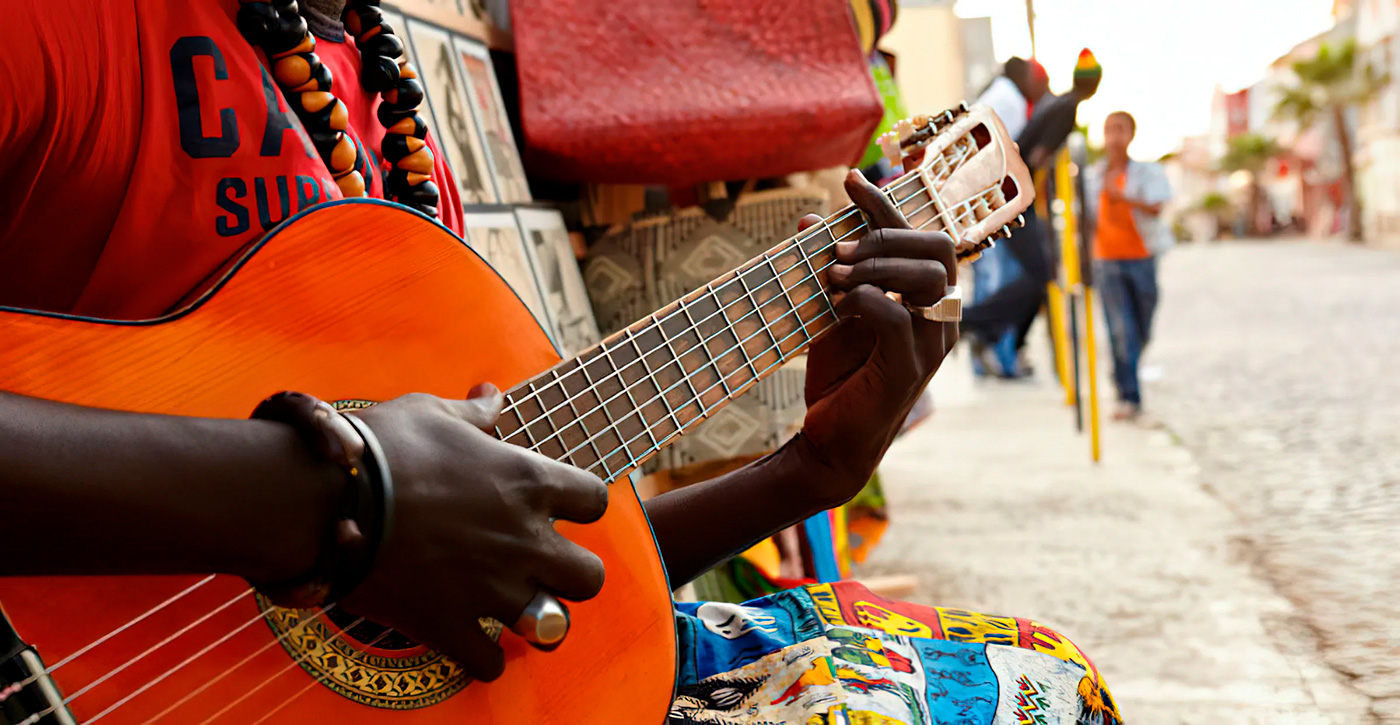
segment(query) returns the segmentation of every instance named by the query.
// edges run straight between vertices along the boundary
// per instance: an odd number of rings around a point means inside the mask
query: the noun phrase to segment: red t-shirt
[[[0,189],[0,304],[126,320],[148,318],[169,311],[269,228],[303,208],[342,196],[301,125],[256,54],[234,26],[238,0],[47,0],[7,4],[0,34]],[[374,115],[378,100],[358,84],[359,55],[351,40],[341,43],[318,39],[316,52],[332,73],[335,93],[349,108],[349,132],[378,173],[366,173],[369,195],[382,198],[385,165],[379,151],[384,132]],[[461,235],[463,215],[444,159],[432,142],[443,223]]]

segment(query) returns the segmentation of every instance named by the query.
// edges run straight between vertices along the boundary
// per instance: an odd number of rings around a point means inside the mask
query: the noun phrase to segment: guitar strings
[[[33,676],[20,684],[22,687],[35,681],[40,677],[51,673],[64,665],[69,663],[126,630],[169,606],[178,600],[186,596],[215,578],[211,575],[146,612],[89,644],[46,669],[38,675]],[[65,705],[121,671],[177,638],[242,598],[253,590],[249,589],[241,594],[173,634],[122,665],[112,670],[73,694],[63,701]],[[185,661],[165,673],[156,679],[148,683],[98,715],[92,719],[95,720],[104,716],[134,698],[142,692],[164,679],[214,648],[248,626],[264,618],[264,613],[234,630],[221,639],[192,656]],[[831,227],[861,213],[859,210],[854,210],[838,218],[830,221],[825,220],[821,223],[814,225],[811,230],[804,230],[805,236],[798,235],[792,238],[791,243],[795,246],[814,238],[823,231],[830,231]],[[800,303],[794,304],[794,308],[783,315],[797,314],[799,322],[803,326],[802,330],[795,331],[777,342],[771,347],[759,353],[761,355],[776,349],[780,350],[781,343],[785,341],[798,332],[805,332],[805,322],[801,322],[800,308],[808,302],[822,295],[818,293],[809,296]],[[904,178],[891,185],[884,193],[892,194],[908,186],[918,180],[918,174],[910,173]],[[862,223],[839,238],[835,239],[825,247],[815,252],[819,254],[832,246],[837,242],[843,241],[866,230],[867,226]],[[206,684],[200,688],[158,715],[157,718],[162,717],[175,707],[193,697],[229,673],[225,671],[225,674]],[[269,643],[252,655],[237,664],[234,669],[240,667],[253,657],[280,642],[293,632],[288,632]],[[980,193],[974,198],[949,208],[948,210],[969,208],[981,200],[981,196],[988,191],[995,189],[997,184]],[[778,272],[768,259],[770,268],[775,269],[775,280],[786,294],[789,290],[780,279],[781,274],[795,269],[800,265],[796,264]],[[742,282],[742,275],[757,267],[752,267],[735,274],[735,278],[726,281],[724,285],[711,291],[717,291],[721,290],[737,281]],[[821,272],[832,264],[828,263],[819,270],[816,270],[811,274],[795,283],[794,286],[803,284],[815,278]],[[746,386],[751,384],[761,378],[770,370],[785,361],[780,359],[776,364],[768,366],[762,371],[758,371],[756,375]],[[750,335],[739,344],[721,353],[718,357],[722,359],[736,349],[742,347],[742,343],[751,339],[755,335]],[[643,432],[627,440],[620,448],[626,448],[631,442],[636,440],[642,436],[650,433],[650,428],[646,427]],[[906,215],[911,216],[919,213],[935,202],[931,200]],[[706,317],[702,322],[709,320],[717,314],[721,314],[735,303],[731,303],[722,307],[716,312]],[[914,193],[896,202],[896,206],[900,207],[918,195]],[[956,217],[956,221],[964,221],[972,215],[970,208],[968,213],[961,213]],[[672,385],[642,405],[655,400],[676,387]],[[918,226],[921,229],[936,220],[943,220],[941,216],[935,216]],[[622,371],[642,360],[640,358],[626,365],[614,375],[620,378]],[[560,408],[562,404],[533,420],[529,424],[534,423]],[[701,414],[702,419],[712,409],[723,403],[718,400],[715,405],[705,409]],[[709,387],[704,392],[708,392],[726,382],[721,375],[720,382]],[[674,435],[679,434],[679,429],[661,440],[667,440]],[[41,717],[53,711],[53,707],[49,710],[35,716]],[[624,389],[625,394],[637,385],[633,384]],[[659,346],[646,353],[642,353],[642,357],[661,348]],[[573,454],[581,446],[577,446],[565,456]],[[618,449],[613,449],[604,459],[610,457]],[[742,316],[740,320],[753,314],[756,310]],[[320,611],[317,616],[331,609],[329,607]],[[293,666],[306,658],[304,657],[293,662]],[[678,309],[666,319],[684,310]],[[514,402],[513,407],[517,405],[529,396],[518,401]],[[584,445],[592,442],[596,436],[586,441]],[[610,354],[611,350],[603,350],[604,355]],[[380,637],[386,636],[391,630],[387,630]],[[955,163],[960,164],[963,159],[959,158]],[[566,403],[570,402],[578,396],[573,396]],[[556,381],[564,379],[556,375]],[[704,339],[701,344],[714,337]],[[955,169],[949,171],[949,176],[953,173]],[[604,461],[600,460],[595,466]],[[630,450],[627,454],[631,457]],[[648,453],[643,453],[644,458]],[[805,249],[799,251],[805,253]],[[782,318],[774,318],[775,321]],[[749,368],[753,368],[751,362]],[[638,349],[634,344],[634,349]],[[616,394],[612,399],[616,399]]]
[[[546,419],[554,413],[561,410],[566,406],[573,407],[572,403],[583,395],[590,391],[588,387],[578,393],[571,395],[566,395],[565,399],[553,407],[548,409],[543,405],[540,406],[542,413],[531,420],[527,422],[523,421],[520,429],[513,431],[507,438],[511,437],[523,431],[533,447],[537,447],[549,441],[558,436],[563,432],[562,430],[536,441],[531,436],[528,428],[538,422]],[[649,350],[643,352],[639,346],[633,345],[634,349],[638,355],[637,359],[625,364],[614,372],[601,378],[597,381],[590,381],[585,372],[585,379],[589,384],[590,388],[614,378],[619,378],[624,384],[626,379],[622,377],[622,373],[640,362],[645,366],[645,357],[656,351],[668,346],[679,337],[670,337],[663,340],[661,344],[653,347]],[[718,307],[716,311],[711,313],[697,322],[689,319],[687,314],[687,319],[691,324],[682,335],[694,331],[698,332],[698,325],[723,314],[725,311],[738,304],[741,298],[735,300]],[[774,279],[785,294],[791,291],[791,288],[781,281],[781,275],[805,264],[811,269],[810,262],[805,257],[801,263],[796,263],[783,270],[779,271],[774,267],[776,274]],[[858,235],[864,231],[866,227],[863,225],[855,228],[828,244],[828,248],[838,242],[844,241],[854,235]],[[601,402],[599,406],[594,407],[595,410],[604,406],[636,387],[637,384],[624,385],[624,389],[607,400]],[[793,284],[794,287],[804,284],[816,278],[829,264],[820,270],[812,269],[812,272],[807,276]],[[723,334],[729,329],[726,328],[703,339],[687,350],[700,348],[715,337]],[[579,367],[563,375],[556,375],[554,381],[546,383],[544,385],[552,385],[555,383],[561,382],[570,375],[583,369],[584,364],[580,364]],[[514,405],[517,407],[525,401],[539,397],[540,391],[533,389],[533,383],[528,383],[532,389],[531,393],[523,397]],[[794,310],[774,318],[774,322],[782,319],[790,314],[796,313],[799,323],[804,324],[801,317],[800,309],[795,309]],[[712,360],[722,358],[735,350],[732,346],[731,348],[723,351],[716,356],[712,355],[710,356]],[[609,357],[613,351],[621,350],[621,341],[618,345],[609,350],[604,350],[600,357]],[[931,200],[909,214],[917,214],[932,205],[933,201]],[[735,322],[741,321],[754,314],[760,310],[754,309],[736,319]],[[798,308],[813,300],[817,296],[813,295],[805,299],[800,303],[792,303]],[[677,311],[670,314],[661,321],[672,318],[675,314],[686,312],[683,304]],[[954,221],[964,221],[976,212],[972,212],[968,214],[960,214]],[[976,200],[975,200],[951,207],[955,209],[964,206],[971,206],[977,204]],[[940,220],[942,217],[934,217],[919,226],[922,228],[935,220]],[[718,291],[736,280],[730,280],[714,291]],[[912,195],[899,202],[901,205],[917,195]],[[632,335],[625,335],[628,341],[634,341]],[[825,248],[815,251],[815,254],[820,254],[824,252]],[[994,185],[981,193],[984,193],[995,188]],[[609,452],[605,458],[610,456],[616,451],[614,450]],[[648,369],[648,377],[653,375]],[[576,407],[573,412],[577,412]],[[510,410],[509,406],[506,410]],[[505,412],[503,409],[503,416]],[[790,295],[787,296],[791,299]]]
[[[805,255],[805,250],[801,248],[801,244],[814,238],[824,231],[829,232],[832,227],[862,213],[858,208],[851,208],[851,210],[838,218],[829,221],[824,219],[808,230],[804,230],[788,240],[791,246],[783,248],[797,248],[801,254]],[[971,147],[963,147],[958,152],[958,156],[947,163],[946,169],[934,181],[934,185],[939,185],[946,181],[975,153]],[[921,179],[918,171],[910,171],[892,183],[885,189],[880,190],[891,198],[902,189]],[[991,190],[990,188],[978,193],[974,198],[953,206],[934,218],[941,219],[947,226],[946,212],[966,206],[975,205],[981,196]],[[744,275],[757,268],[758,264],[754,266],[737,272],[734,278],[727,281],[719,287],[711,290],[712,293],[723,290],[737,281],[742,283]],[[517,401],[513,401],[503,409],[502,414],[518,411],[521,404],[536,397],[533,392]],[[686,314],[689,321],[686,308],[680,303],[676,309],[663,318],[652,318],[653,322],[658,324],[666,321],[679,314]],[[618,343],[611,349],[606,349],[607,342],[600,344],[601,353],[600,357],[608,357],[611,362],[611,352],[620,349],[622,342],[619,338]],[[571,375],[582,371],[583,366],[578,367],[561,376],[556,374],[555,381],[561,383]],[[897,208],[903,213],[902,206],[910,200],[916,197],[919,192],[915,192],[896,202]],[[930,192],[930,201],[912,213],[916,214],[934,203],[934,195]],[[603,377],[599,382],[603,382],[621,372],[617,372]],[[522,427],[527,427],[540,419],[536,418],[527,424],[522,421]],[[771,260],[765,252],[764,258],[772,268]],[[546,416],[563,406],[561,405],[545,413]],[[794,265],[782,272],[790,271],[798,265]],[[572,402],[572,397],[564,402]],[[854,231],[858,231],[862,227],[857,227]],[[775,270],[776,274],[781,275],[782,273]],[[833,239],[833,243],[841,240]],[[584,370],[584,378],[588,377]],[[706,320],[713,317],[712,313]],[[624,369],[632,364],[630,362]],[[923,191],[922,186],[918,191]],[[624,330],[625,333],[631,330]],[[965,217],[960,217],[957,221]],[[808,261],[804,258],[804,262]]]
[[[149,610],[90,643],[40,672],[18,683],[16,687],[23,688],[56,671],[60,668],[120,634],[215,579],[217,575],[210,575],[201,580]]]
[[[662,390],[660,386],[656,384],[655,379],[651,380],[652,384],[661,392],[644,402],[634,407],[639,408],[663,398],[665,394],[679,386],[689,382],[688,378],[682,377],[682,379]],[[736,344],[712,357],[716,361],[723,358],[736,350],[743,350],[743,343],[762,334],[768,333],[767,328],[760,328],[758,331],[739,341]],[[820,291],[809,296],[800,303],[795,304],[794,309],[775,317],[773,321],[775,322],[791,315],[797,315],[797,319],[801,322],[800,307],[817,298],[823,295]],[[600,438],[610,432],[608,428],[596,434],[591,434],[581,443],[565,453],[565,457],[569,456],[583,447],[594,443]],[[629,443],[651,432],[651,426],[644,425],[642,433],[627,440],[627,442],[610,450],[607,454],[603,455],[601,460],[605,460],[612,457],[619,450],[625,449]],[[792,337],[795,334],[801,332],[805,333],[805,325],[802,329],[796,330],[785,337],[781,340],[759,352],[760,356],[772,351],[778,350],[780,358],[778,365],[786,361],[781,359],[782,356],[780,347],[781,343]],[[630,395],[630,392],[642,384],[642,378],[636,382],[624,386],[623,390],[613,395],[607,400],[602,402],[598,407],[602,407],[624,395]],[[560,409],[565,405],[567,405],[587,391],[581,391],[580,393],[570,397],[547,413],[531,421],[527,426],[547,417],[548,414]],[[834,260],[828,263],[818,270],[814,270],[811,274],[796,283],[798,286],[814,279],[823,271],[836,262]],[[557,438],[562,439],[562,433],[567,429],[567,425],[564,428],[544,438],[537,442],[531,442],[536,448],[544,443]],[[697,395],[697,397],[713,390],[713,389],[722,385],[727,388],[727,381],[724,375],[719,375],[719,381]],[[698,343],[695,348],[701,347],[707,342],[729,331],[727,328],[709,336]],[[747,381],[744,385],[745,388],[754,381],[762,377],[764,373],[775,367],[771,365],[763,371],[759,372],[754,368],[756,375],[751,381]],[[716,312],[708,316],[706,320],[712,318],[716,315],[722,314],[724,310],[737,303],[736,301],[722,307]],[[645,355],[660,349],[671,341],[667,340],[661,345],[655,347],[646,353],[642,354],[639,360],[645,357]],[[755,309],[739,317],[735,322],[740,321],[759,312],[759,310]],[[863,228],[857,228],[836,241],[842,241],[851,235],[860,233]],[[626,451],[630,461],[635,466],[637,461],[631,455],[630,450]],[[625,370],[638,362],[633,360],[633,362],[623,366],[622,370]],[[668,434],[664,440],[667,440],[675,434],[674,430],[672,434]],[[965,219],[969,215],[960,215],[959,220]],[[652,451],[648,451],[642,454],[643,458]],[[927,206],[927,205],[912,213],[917,213]],[[920,225],[920,229],[927,225],[928,222]],[[733,394],[727,394],[726,397],[733,397]],[[751,360],[748,365],[753,368]],[[796,268],[796,264],[788,269]],[[511,436],[515,436],[516,432],[512,432]],[[780,287],[782,285],[781,280],[779,280]],[[648,373],[649,378],[653,376]],[[589,466],[590,471],[593,466]],[[719,372],[716,366],[716,372]],[[621,370],[618,371],[620,376]],[[748,357],[746,353],[746,361]],[[605,465],[604,470],[607,470]]]
[[[849,211],[839,217],[829,221],[825,219],[791,238],[783,244],[791,243],[789,248],[798,248],[800,253],[806,253],[800,248],[801,244],[814,238],[824,231],[830,231],[831,227],[839,224],[862,213],[859,209],[853,207]],[[894,182],[886,189],[881,189],[882,193],[892,196],[901,190],[919,180],[919,175],[915,172],[910,172]],[[502,410],[502,415],[519,410],[524,401],[534,399],[535,395],[532,391],[518,400],[514,400]],[[709,291],[714,292],[722,291],[737,281],[742,281],[743,275],[758,267],[757,266],[737,272],[734,278],[728,280],[719,287]],[[674,317],[687,313],[683,303],[678,305],[677,309],[672,311],[662,318],[652,318],[653,323],[657,324],[668,321]],[[598,346],[600,351],[599,358],[610,356],[611,352],[621,349],[622,341],[621,339],[609,350],[605,341]],[[556,381],[561,383],[570,376],[582,371],[583,365],[561,376],[556,376]],[[598,381],[587,381],[591,385],[606,381],[622,372],[618,371],[605,376]],[[901,208],[903,204],[917,196],[917,192],[895,202]],[[522,422],[522,427],[527,427],[541,418],[536,418],[528,423]],[[546,412],[545,416],[563,406],[562,404],[554,409]],[[959,158],[956,163],[960,164],[965,159]],[[794,269],[795,265],[784,272]],[[584,373],[585,380],[588,376]]]
[[[33,722],[63,706],[67,705],[107,680],[199,625],[241,600],[254,589],[249,588],[154,645],[94,680],[65,698],[59,703],[21,722],[21,725]]]
[[[274,646],[281,644],[288,638],[300,632],[318,618],[333,610],[339,603],[333,603],[318,610],[313,616],[304,619],[298,624],[256,650],[252,653],[170,705],[147,721],[148,724],[158,721],[226,677],[239,669]],[[257,618],[251,621],[255,622],[265,617],[265,612],[263,617]]]
[[[779,352],[778,359],[760,371],[749,361],[748,366],[755,371],[753,377],[732,394],[728,394],[727,385],[722,378],[697,395],[697,399],[703,400],[703,396],[723,384],[726,388],[726,395],[712,404],[703,408],[698,416],[690,422],[705,418],[711,412],[743,392],[749,387],[765,377],[769,372],[781,366],[786,362],[781,353],[781,345],[789,339],[798,334],[805,334],[805,327],[791,331],[781,339],[776,339],[770,347],[759,353],[760,356],[774,350]],[[609,453],[607,457],[611,457],[619,449],[624,450],[633,466],[639,465],[635,458],[631,455],[629,446],[631,442],[641,439],[644,434],[656,442],[640,455],[643,461],[650,455],[660,449],[662,443],[683,433],[683,428],[678,427],[658,441],[649,426],[644,426],[643,431],[626,440],[619,446]],[[644,406],[661,397],[681,383],[676,383],[642,404]],[[740,347],[743,343],[765,331],[761,330],[738,342],[735,347]],[[818,292],[810,296],[803,304],[822,294]],[[591,473],[594,466],[600,465],[601,461],[586,468]],[[823,270],[835,263],[834,261],[822,267]],[[732,348],[723,353],[721,357],[732,352]],[[587,443],[578,445],[573,450],[577,450]],[[608,472],[605,464],[602,471]],[[571,450],[566,456],[571,455]]]
[[[262,612],[258,616],[229,632],[184,660],[128,694],[118,701],[93,717],[88,722],[94,722],[104,717],[177,672],[224,643],[239,633],[255,623],[265,619],[267,612]],[[280,637],[268,646],[281,641]]]
[[[253,590],[249,589],[240,594],[236,597],[190,624],[118,667],[112,670],[65,699],[62,704],[66,705],[116,674],[126,669],[140,660],[202,623],[242,598]],[[237,628],[212,644],[207,646],[187,659],[131,693],[124,698],[100,713],[90,720],[90,722],[95,721],[105,716],[125,704],[129,702],[150,688],[167,678],[173,674],[214,649],[218,646],[249,626],[258,621],[264,619],[266,613],[260,613],[259,616],[252,619]],[[108,640],[119,633],[154,614],[180,598],[192,592],[215,577],[211,576],[188,588],[184,591],[123,626],[96,641],[46,670],[45,674],[51,672],[66,663],[70,662],[78,656]],[[269,648],[276,645],[292,633],[289,631],[271,642],[265,645],[256,652],[238,663],[232,668],[214,680],[207,683],[203,686],[160,713],[156,717],[157,719],[167,714],[181,704],[188,701],[231,672],[244,664],[253,657],[265,651]],[[800,303],[795,304],[793,309],[783,315],[799,314],[799,308],[808,302],[821,296],[820,291],[810,295]],[[794,335],[805,331],[805,323],[803,328],[790,333],[781,340],[777,340],[774,345],[767,350],[759,353],[761,355],[774,349],[780,349],[781,344]],[[839,238],[834,240],[829,246],[834,245],[835,242],[842,241],[852,236],[860,233],[864,231],[866,225],[862,225],[853,229]],[[784,360],[780,359],[775,363],[765,368],[761,371],[757,371],[755,377],[747,385],[760,379],[770,370],[781,364]],[[244,694],[245,695],[229,705],[214,716],[216,717],[235,705],[240,702],[255,691],[266,685],[270,679],[257,687],[257,688]],[[823,266],[795,284],[800,285],[815,278],[817,274],[829,267],[834,261]],[[747,342],[759,333],[755,333],[755,335],[751,335],[743,340],[738,344],[719,354],[721,359],[732,352],[736,349],[741,347],[743,342]],[[651,432],[649,428],[624,442],[619,448],[626,448],[632,442]],[[307,656],[303,656],[292,663],[277,674],[274,678],[294,666],[305,660]],[[704,417],[714,408],[723,403],[723,399],[703,410],[700,417]],[[663,395],[676,387],[676,385],[672,385],[651,399],[641,405],[645,405]],[[931,201],[910,212],[910,215],[916,214],[928,207],[933,202]],[[710,391],[724,383],[724,379],[722,377],[720,382],[714,384],[701,393],[701,395]],[[37,714],[34,718],[40,718],[57,708],[50,708],[49,710]],[[706,320],[711,318],[716,314],[720,314],[730,306],[728,304],[717,312],[706,318]],[[919,228],[922,228],[939,217],[935,217],[921,224]],[[956,218],[960,221],[967,218],[970,214],[961,214]],[[297,693],[293,697],[297,697],[316,683],[312,683],[308,687]],[[958,205],[954,208],[969,206],[976,200]],[[898,203],[902,205],[916,195],[911,195]],[[674,435],[679,434],[681,430],[677,430],[662,440],[667,440]],[[329,610],[332,606],[319,611],[317,617]],[[376,641],[386,635],[393,630],[386,630]],[[789,271],[799,266],[795,264],[782,272]],[[754,313],[752,311],[739,319],[741,320]],[[624,392],[636,387],[636,383],[627,388]],[[604,459],[611,456],[617,449],[613,450]],[[287,703],[284,703],[277,708],[278,710]],[[352,627],[359,623],[358,621],[350,626]],[[31,682],[38,677],[28,679]],[[782,283],[780,278],[778,281],[781,287]],[[575,451],[582,446],[578,446],[573,450]],[[571,455],[574,451],[570,451],[567,455]],[[839,223],[840,219],[836,221],[831,223]],[[784,286],[784,292],[789,291]],[[603,462],[600,460],[595,466]],[[708,338],[700,344],[709,340]],[[648,454],[644,453],[643,458]],[[848,215],[842,219],[850,217]],[[810,235],[807,239],[811,239]],[[754,367],[750,364],[750,368]],[[624,370],[628,366],[624,366]],[[359,621],[363,621],[362,617]],[[659,347],[652,350],[659,349]]]
[[[246,691],[240,696],[200,723],[200,725],[205,725],[217,719],[252,695],[279,678],[299,665],[315,653],[313,649],[290,663],[270,676],[254,687]],[[356,626],[365,621],[365,617],[361,617],[330,637],[325,641],[329,642],[341,637]],[[394,631],[387,628],[374,639],[363,646],[367,648],[374,646]],[[298,692],[293,697],[299,696],[302,692]],[[284,701],[279,707],[286,706]],[[312,684],[320,684],[314,680]]]

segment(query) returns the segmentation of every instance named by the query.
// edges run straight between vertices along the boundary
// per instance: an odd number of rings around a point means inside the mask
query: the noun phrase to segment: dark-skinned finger
[[[496,423],[504,405],[504,397],[500,390],[490,383],[481,383],[473,388],[466,399],[461,401],[454,401],[454,408],[464,421],[488,433],[494,432]]]
[[[935,260],[942,263],[947,271],[948,285],[955,285],[957,276],[957,254],[955,242],[944,233],[897,229],[876,229],[865,234],[858,240],[837,241],[836,250],[838,260],[848,265],[879,257],[897,257]]]
[[[505,667],[505,659],[501,647],[482,630],[474,616],[465,617],[443,611],[444,621],[438,622],[432,633],[423,633],[416,630],[411,633],[414,638],[428,643],[458,663],[469,676],[480,681],[492,681],[500,677]]]
[[[945,297],[948,281],[948,273],[942,262],[925,259],[876,257],[862,261],[854,265],[835,264],[830,267],[828,279],[833,288],[840,290],[850,290],[862,284],[873,285],[885,291],[902,294],[906,302],[916,305],[930,305]]]
[[[593,598],[600,592],[605,580],[605,569],[603,561],[594,553],[570,541],[558,533],[546,536],[546,541],[533,578],[538,584],[561,598],[572,601],[583,601]]]
[[[882,368],[883,377],[890,382],[918,377],[914,362],[915,343],[912,316],[904,306],[886,296],[883,291],[873,285],[862,284],[848,291],[836,305],[836,312],[842,319],[857,316],[869,324],[876,338],[872,360]]]
[[[845,189],[854,203],[865,215],[873,227],[881,228],[912,229],[911,225],[882,190],[871,183],[858,170],[853,170],[847,174],[844,184]]]
[[[549,460],[536,483],[542,487],[542,500],[551,518],[561,519],[583,524],[593,523],[601,518],[607,509],[609,493],[607,485],[599,478],[580,469]]]
[[[800,219],[798,223],[798,232],[804,231],[809,228],[822,221],[823,219],[819,214],[807,214]]]

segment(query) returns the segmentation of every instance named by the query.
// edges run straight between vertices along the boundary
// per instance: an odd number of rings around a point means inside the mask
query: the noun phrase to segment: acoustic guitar
[[[168,414],[242,418],[269,393],[292,388],[353,408],[418,390],[458,398],[482,380],[508,391],[498,437],[596,473],[612,485],[610,509],[597,524],[558,524],[563,534],[603,557],[607,583],[595,599],[571,606],[572,632],[554,652],[539,652],[507,630],[499,635],[508,663],[498,682],[473,684],[453,661],[394,632],[339,609],[296,611],[272,607],[236,576],[0,578],[0,601],[8,622],[0,628],[0,723],[35,725],[53,723],[662,723],[673,696],[677,652],[669,585],[651,530],[627,473],[804,349],[837,321],[823,282],[837,241],[859,237],[866,223],[851,206],[573,358],[562,362],[548,335],[502,279],[460,239],[434,221],[395,205],[361,198],[309,208],[273,230],[195,304],[162,319],[125,323],[0,308],[0,386],[11,392],[91,406]],[[914,226],[950,233],[966,259],[1009,231],[1034,197],[1028,173],[999,119],[988,108],[962,108],[900,123],[886,148],[907,156],[907,173],[883,189]]]

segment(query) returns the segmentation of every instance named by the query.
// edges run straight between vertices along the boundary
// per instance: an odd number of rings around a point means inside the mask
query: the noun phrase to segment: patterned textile
[[[715,602],[676,604],[681,650],[678,691],[667,724],[763,725],[782,723],[809,725],[920,725],[955,723],[962,725],[1121,725],[1122,720],[1097,668],[1079,648],[1063,636],[1031,620],[887,601],[854,582],[805,586],[739,605]]]
[[[743,194],[727,219],[718,222],[698,207],[688,208],[666,216],[641,219],[612,229],[590,248],[584,264],[584,276],[597,321],[604,335],[613,333],[738,266],[794,234],[801,216],[823,211],[827,201],[823,194],[797,189],[782,189]],[[804,370],[791,365],[780,369],[649,461],[643,471],[683,468],[701,463],[767,454],[796,432],[805,411],[803,396]]]

